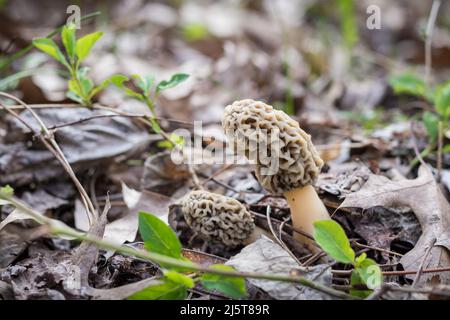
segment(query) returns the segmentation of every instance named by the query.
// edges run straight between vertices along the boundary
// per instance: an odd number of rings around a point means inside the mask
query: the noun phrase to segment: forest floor
[[[232,298],[265,299],[448,299],[450,295],[450,129],[450,28],[449,3],[437,1],[337,1],[335,8],[326,1],[98,1],[80,1],[82,29],[58,28],[66,23],[68,2],[55,0],[37,1],[0,1],[0,299],[228,299]],[[244,98],[264,101],[297,121],[310,136],[324,164],[314,187],[336,225],[328,225],[330,241],[319,240],[319,229],[313,234],[317,247],[311,251],[292,225],[290,205],[282,195],[270,193],[257,178],[254,166],[244,159],[231,163],[210,158],[205,149],[221,150],[227,141],[222,125],[225,107]],[[202,190],[237,200],[265,236],[256,240],[231,246],[216,239],[207,239],[186,221],[182,201],[193,190]],[[173,155],[183,149],[204,156],[197,164],[174,163]],[[369,24],[379,8],[381,27],[369,28]],[[381,274],[381,282],[372,287],[370,268]]]

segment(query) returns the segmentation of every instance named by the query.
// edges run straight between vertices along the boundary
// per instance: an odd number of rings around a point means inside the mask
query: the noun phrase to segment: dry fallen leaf
[[[168,225],[168,218],[169,206],[172,202],[171,199],[163,195],[148,191],[140,192],[130,188],[123,183],[122,186],[123,199],[128,208],[127,212],[121,217],[107,224],[104,232],[103,239],[117,245],[121,245],[126,242],[131,242],[135,240],[138,229],[138,213],[141,211],[149,212],[158,217]],[[76,228],[83,231],[89,230],[89,223],[85,209],[80,200],[76,200],[74,215]],[[104,255],[108,259],[115,251],[109,251]]]
[[[430,252],[426,255],[430,245],[436,240],[441,240],[450,228],[450,206],[439,187],[430,171],[425,167],[420,167],[418,178],[411,180],[406,179],[393,181],[383,176],[372,174],[364,185],[359,191],[347,195],[340,207],[351,207],[367,209],[378,206],[392,208],[406,206],[412,210],[418,219],[422,229],[422,234],[412,250],[407,253],[401,258],[400,262],[406,270],[418,270],[426,257],[423,268],[434,268],[447,267],[450,263],[450,258],[448,249],[438,243],[434,245]],[[450,280],[450,275],[446,273],[429,273],[421,276],[420,282],[425,282],[432,279],[447,284]]]
[[[45,214],[47,210],[51,209],[55,209],[67,203],[67,201],[54,196],[50,194],[43,190],[38,190],[34,192],[25,192],[22,197],[21,200],[26,203],[33,207],[35,211],[41,214]],[[0,231],[7,225],[10,223],[19,221],[24,220],[34,220],[27,214],[15,208],[0,224]],[[5,200],[0,200],[0,206],[9,204],[9,202]]]
[[[238,254],[229,260],[226,264],[231,266],[241,272],[254,272],[283,275],[287,275],[294,270],[300,275],[306,278],[327,286],[331,286],[331,268],[327,265],[319,265],[308,268],[301,268],[298,264],[282,247],[275,243],[267,237],[263,236],[260,239],[247,246]],[[303,286],[299,284],[256,279],[247,279],[251,284],[265,291],[272,297],[276,299],[289,300],[315,300],[330,299],[330,296],[313,289]]]
[[[13,228],[10,226],[0,231],[0,269],[6,267],[19,257],[22,252],[26,249],[28,245],[25,232],[17,228]]]
[[[70,164],[77,173],[94,166],[106,166],[114,162],[116,158],[128,157],[143,150],[151,140],[151,136],[134,123],[132,119],[122,117],[95,118],[75,125],[61,127],[54,132],[54,136]],[[62,167],[56,159],[47,149],[37,142],[30,144],[30,130],[20,121],[14,118],[7,117],[8,137],[5,142],[0,144],[0,185],[10,184],[15,187],[24,186],[33,182],[41,182],[66,176]],[[50,108],[35,111],[48,128],[94,117],[112,115],[112,112],[101,110],[93,110],[85,108]],[[21,118],[38,132],[41,128],[29,111],[21,112]]]

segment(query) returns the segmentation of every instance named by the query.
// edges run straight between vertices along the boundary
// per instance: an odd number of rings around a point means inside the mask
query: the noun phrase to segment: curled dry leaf
[[[414,212],[422,228],[422,234],[412,250],[405,254],[400,261],[406,270],[418,270],[425,258],[424,268],[434,268],[447,267],[450,263],[449,249],[442,240],[450,228],[450,206],[434,179],[433,175],[427,168],[422,166],[419,171],[419,175],[416,179],[410,180],[406,179],[393,181],[383,176],[377,175],[370,175],[369,179],[359,191],[347,195],[340,207],[350,207],[367,209],[378,206],[391,208],[408,206]],[[422,275],[420,282],[424,282],[431,279],[446,283],[450,282],[450,275],[446,273],[430,273]],[[438,240],[429,253],[426,255],[429,247],[433,240]]]
[[[96,166],[100,163],[104,165],[113,162],[115,158],[121,156],[126,157],[143,149],[150,142],[150,135],[135,124],[128,118],[117,117],[109,118],[112,112],[100,110],[92,110],[84,108],[54,108],[52,109],[40,109],[35,111],[50,130],[54,126],[76,122],[82,119],[94,118],[88,121],[82,122],[75,125],[61,127],[54,132],[55,139],[60,146],[68,161],[76,172]],[[38,143],[34,143],[31,148],[27,143],[29,131],[19,120],[8,118],[8,134],[6,143],[0,145],[0,185],[10,184],[15,187],[25,185],[34,182],[41,182],[65,176],[62,167],[50,152]],[[32,126],[39,133],[40,128],[35,119],[28,111],[21,112],[21,118]],[[99,116],[108,116],[105,118],[95,118]]]

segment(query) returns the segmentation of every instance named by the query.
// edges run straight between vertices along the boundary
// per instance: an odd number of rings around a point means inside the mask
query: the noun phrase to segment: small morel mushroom
[[[203,239],[209,241],[223,244],[228,247],[232,248],[244,244],[248,244],[255,240],[255,225],[252,216],[240,202],[232,198],[201,190],[193,191],[186,195],[181,202],[181,210],[188,225]]]
[[[313,234],[313,221],[331,219],[327,210],[315,191],[314,186],[320,172],[323,162],[311,141],[311,137],[299,127],[299,123],[291,118],[286,114],[262,102],[247,99],[241,101],[237,101],[226,107],[222,123],[225,132],[231,145],[238,154],[244,155],[255,164],[255,173],[262,186],[273,194],[284,194],[291,210],[291,216],[294,227],[298,228],[310,234]],[[296,235],[297,239],[305,243],[311,244],[304,236]]]

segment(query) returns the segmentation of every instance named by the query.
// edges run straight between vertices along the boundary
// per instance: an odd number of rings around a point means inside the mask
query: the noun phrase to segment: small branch
[[[132,113],[123,111],[118,109],[114,107],[104,106],[97,104],[95,104],[90,107],[89,108],[79,104],[74,104],[65,103],[61,104],[27,104],[29,108],[34,109],[50,109],[79,108],[83,108],[101,110],[109,111],[115,113],[110,115],[101,115],[84,118],[74,122],[70,122],[53,127],[48,127],[49,130],[55,129],[61,127],[73,125],[87,121],[97,118],[108,117],[113,117],[120,116],[132,118],[147,118],[149,114]],[[154,118],[159,121],[166,121],[192,127],[193,124],[189,122],[176,119],[160,117]],[[12,110],[22,110],[27,109],[21,105],[12,105],[8,107]]]
[[[356,246],[363,248],[365,248],[377,251],[382,252],[389,254],[395,255],[400,257],[404,256],[402,254],[388,250],[376,247],[365,245],[360,243],[356,241],[353,241],[353,244]]]
[[[428,244],[429,246],[427,250],[424,255],[423,259],[420,265],[415,277],[413,281],[412,287],[415,287],[417,284],[423,271],[423,268],[428,257],[433,247],[435,242],[436,242],[436,238],[433,238]]]
[[[270,230],[272,234],[280,246],[296,261],[299,266],[303,266],[303,265],[291,251],[282,240],[281,237],[281,233],[279,239],[275,231],[271,222],[270,211],[271,213],[271,207],[269,206],[267,206],[266,212],[267,222]]]
[[[321,247],[315,242],[315,240],[312,235],[297,228],[296,228],[289,224],[284,224],[287,228],[311,240],[312,240],[313,245],[314,245],[319,248]],[[251,214],[261,218],[265,220],[266,216],[260,213],[250,210],[249,210]],[[276,222],[277,223],[282,223],[283,221],[278,220],[272,217],[271,216],[271,220]]]
[[[97,119],[105,118],[124,117],[134,118],[135,117],[141,117],[141,115],[131,115],[111,114],[104,114],[100,115],[97,115],[89,117],[83,118],[73,121],[60,124],[51,126],[48,127],[49,130],[54,130],[65,127],[77,125],[86,122]]]
[[[439,121],[438,126],[438,146],[437,165],[437,175],[436,179],[438,183],[440,182],[441,178],[442,169],[443,143],[444,138],[443,133],[443,122],[441,121]]]
[[[405,270],[403,271],[382,271],[383,276],[400,276],[417,274],[418,270]],[[450,267],[445,267],[447,268],[436,268],[424,269],[423,268],[422,273],[433,273],[446,272],[450,272]],[[338,276],[350,276],[352,270],[332,270],[333,275]]]
[[[321,258],[327,255],[324,251],[320,251],[315,253],[309,258],[309,259],[304,262],[304,266],[309,266]]]
[[[59,161],[74,183],[81,196],[81,199],[86,209],[91,224],[99,217],[87,193],[76,176],[70,164],[54,138],[53,134],[51,133],[43,122],[33,109],[29,108],[27,104],[20,99],[7,93],[0,92],[0,95],[17,102],[31,113],[41,127],[41,132],[37,132],[34,128],[25,121],[15,112],[9,109],[6,105],[0,104],[0,106],[20,121],[32,132],[36,135],[47,148]]]
[[[418,143],[417,138],[415,134],[415,126],[416,122],[414,121],[413,120],[410,124],[410,127],[411,135],[413,139],[413,147],[416,157],[421,164],[425,167],[427,167],[422,155],[419,151],[418,147]],[[416,165],[413,161],[412,166]]]
[[[87,121],[98,118],[112,117],[119,116],[137,118],[145,124],[151,127],[151,123],[146,119],[149,115],[141,114],[135,114],[126,112],[113,108],[96,104],[91,107],[99,110],[104,110],[114,112],[116,115],[98,115],[63,124],[51,127],[51,129],[55,129],[67,126],[74,125]],[[16,97],[15,101],[19,102],[20,106],[13,106],[10,108],[17,109],[26,109],[31,111],[34,108],[61,108],[68,107],[72,108],[77,107],[81,108],[85,107],[78,104],[60,104],[38,105],[33,105],[30,107],[20,102]],[[188,169],[192,177],[194,185],[199,189],[203,188],[192,164],[188,164]],[[176,142],[172,141],[171,137],[163,130],[161,129],[160,135],[165,139],[169,141],[173,144],[175,148],[182,152],[181,148]],[[167,119],[155,117],[154,119],[158,120],[162,120],[162,119],[173,122],[177,122],[191,125],[190,123],[186,123],[181,121],[171,119]]]
[[[211,180],[216,178],[221,174],[231,168],[235,164],[227,164],[215,172],[209,177],[203,180],[202,182],[202,186],[205,186],[207,182],[211,181]]]
[[[432,6],[428,20],[427,25],[425,36],[425,77],[424,81],[427,88],[430,86],[430,77],[432,65],[432,45],[433,33],[435,25],[436,20],[441,2],[440,0],[433,0]]]

